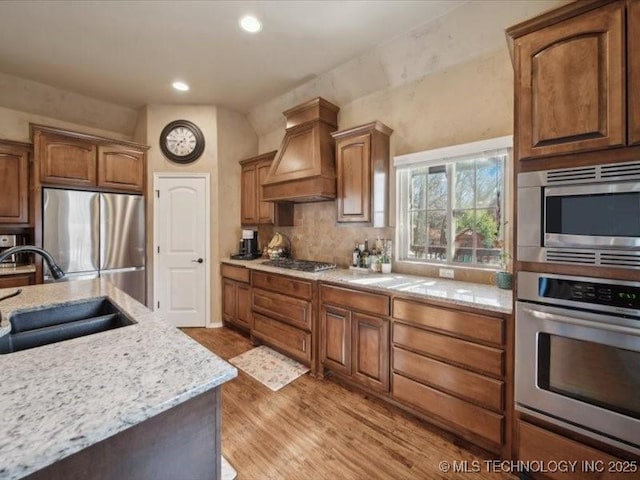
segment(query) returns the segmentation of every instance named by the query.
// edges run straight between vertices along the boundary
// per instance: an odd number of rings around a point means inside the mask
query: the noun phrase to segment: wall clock
[[[176,120],[165,126],[160,135],[160,147],[164,155],[169,159],[178,163],[187,164],[195,161],[202,155],[205,145],[204,135],[198,126],[191,122],[186,120]]]

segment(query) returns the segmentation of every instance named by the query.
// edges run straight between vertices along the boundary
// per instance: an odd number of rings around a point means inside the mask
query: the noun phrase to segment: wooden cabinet
[[[222,265],[221,269],[222,279],[222,309],[223,319],[225,323],[239,327],[243,330],[248,331],[252,328],[253,320],[251,311],[250,278],[250,272],[247,268],[228,265]]]
[[[565,472],[547,470],[544,474],[538,473],[530,473],[526,478],[545,478],[563,480],[594,480],[618,478],[636,478],[637,473],[635,468],[630,468],[632,464],[580,443],[542,428],[523,421],[518,421],[518,436],[517,459],[524,462],[538,462],[544,465],[550,465],[554,462],[577,462],[575,469]],[[626,465],[626,473],[619,470]],[[593,471],[588,471],[590,466]]]
[[[343,131],[331,133],[336,142],[337,191],[338,223],[368,223],[375,227],[384,227],[388,225],[389,144],[389,137],[393,131],[381,122],[375,122]]]
[[[35,274],[31,273],[24,273],[22,274],[0,275],[0,288],[13,288],[31,285],[35,285]]]
[[[29,191],[30,187],[29,174],[29,157],[32,145],[16,142],[0,140],[0,224],[29,224]]]
[[[39,172],[39,182],[44,185],[63,186],[112,191],[121,191],[144,194],[145,178],[146,146],[98,137],[41,126],[32,126],[36,160]]]
[[[373,390],[387,393],[389,390],[389,320],[357,311],[359,309],[376,314],[388,315],[388,306],[389,298],[386,296],[326,285],[321,285],[320,290],[321,307],[320,316],[321,337],[320,341],[321,363],[336,374],[345,376]]]
[[[144,191],[145,167],[145,153],[142,151],[121,146],[113,145],[115,146],[98,146],[98,186],[109,189],[126,190],[141,192]]]
[[[97,147],[90,142],[63,135],[47,134],[38,137],[36,145],[40,168],[40,183],[91,187],[96,185],[97,165]]]
[[[252,277],[251,302],[251,309],[253,320],[251,334],[253,338],[271,346],[300,361],[311,366],[312,371],[315,375],[315,358],[314,345],[315,317],[313,309],[315,284],[309,281],[299,279],[288,276],[261,272],[253,272]]]
[[[241,161],[241,225],[250,225],[269,224],[281,226],[293,226],[293,204],[289,203],[264,202],[263,193],[261,186],[267,175],[277,151],[273,151]]]
[[[628,67],[627,66],[628,78],[627,76],[629,101],[628,106],[628,121],[629,125],[628,130],[629,144],[640,144],[640,55],[637,53],[640,52],[640,0],[633,0],[628,3],[627,22],[627,50],[629,53],[627,57]]]
[[[511,28],[507,32],[514,38],[515,54],[516,133],[519,159],[523,159],[603,149],[626,144],[626,116],[625,41],[625,2],[615,2],[558,22],[533,20]],[[636,102],[637,79],[633,77],[629,90]],[[637,61],[637,51],[630,58],[632,67]],[[632,113],[631,124],[637,119],[637,111]],[[637,5],[632,5],[632,11],[638,9]],[[580,9],[579,1],[574,5]]]
[[[504,322],[503,318],[443,308],[409,299],[393,298],[392,354],[392,397],[416,411],[432,419],[443,428],[447,428],[490,451],[500,452],[506,440],[506,420],[508,413]]]

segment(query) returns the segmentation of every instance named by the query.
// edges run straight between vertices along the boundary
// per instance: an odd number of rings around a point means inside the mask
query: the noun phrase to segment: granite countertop
[[[97,297],[107,296],[134,320],[136,324],[101,333],[0,356],[0,479],[15,479],[23,477],[222,384],[237,375],[237,370],[136,301],[104,280],[98,279],[23,287],[22,295],[0,302],[2,329],[6,333],[10,328],[6,319],[16,310]],[[0,289],[1,296],[16,289]]]
[[[32,273],[36,271],[35,265],[31,264],[27,265],[22,265],[14,267],[0,267],[0,276],[9,275],[21,274],[28,273]]]
[[[240,266],[256,270],[282,274],[312,280],[325,282],[391,294],[399,294],[421,300],[435,300],[455,305],[472,307],[494,312],[512,314],[512,291],[500,289],[492,285],[480,284],[446,279],[394,273],[387,274],[362,272],[341,268],[314,273],[304,272],[263,265],[264,260],[260,259],[251,261],[223,259],[222,263]]]

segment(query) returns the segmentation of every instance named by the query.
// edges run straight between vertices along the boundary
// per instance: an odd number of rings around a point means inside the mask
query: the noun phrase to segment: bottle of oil
[[[357,267],[359,266],[361,256],[361,252],[359,246],[359,244],[356,240],[355,245],[355,247],[352,254],[352,266]]]

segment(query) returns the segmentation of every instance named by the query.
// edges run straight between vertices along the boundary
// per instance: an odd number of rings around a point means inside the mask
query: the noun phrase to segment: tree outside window
[[[504,171],[508,150],[503,149],[457,158],[450,158],[439,162],[431,160],[428,165],[419,165],[399,169],[398,198],[400,205],[399,259],[431,263],[466,264],[491,268],[498,268],[503,250],[504,236],[503,200],[504,194]]]

